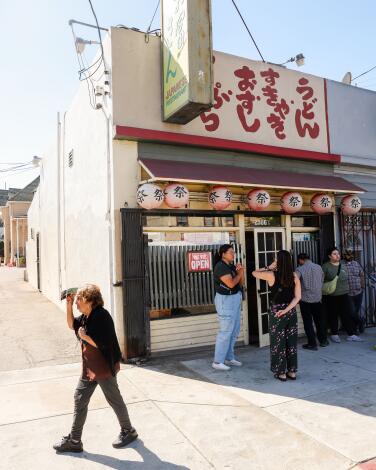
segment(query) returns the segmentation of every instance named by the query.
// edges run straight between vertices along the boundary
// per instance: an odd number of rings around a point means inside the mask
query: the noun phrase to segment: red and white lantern
[[[189,191],[184,185],[176,183],[178,184],[170,184],[165,188],[164,192],[165,198],[165,202],[169,207],[174,208],[182,208],[189,204]]]
[[[292,214],[297,212],[300,211],[303,205],[303,198],[300,193],[296,192],[287,192],[282,196],[281,201],[281,208],[284,212],[288,214]]]
[[[355,195],[349,195],[344,197],[343,196],[341,203],[341,209],[343,214],[348,215],[354,215],[359,212],[362,206],[361,200],[360,200],[359,196]]]
[[[136,196],[138,204],[145,209],[153,209],[157,208],[163,204],[164,198],[164,191],[157,185],[150,183],[145,183],[138,188],[137,192],[137,196]]]
[[[266,191],[262,189],[256,189],[249,191],[249,192],[247,196],[248,206],[251,210],[256,211],[261,211],[265,209],[270,205],[271,199],[270,194]]]
[[[322,193],[321,193],[314,195],[311,199],[310,206],[312,210],[316,213],[321,215],[330,212],[333,206],[333,201],[330,195]]]
[[[214,209],[219,210],[223,210],[230,206],[232,202],[232,193],[227,187],[223,186],[214,186],[209,193],[208,198],[209,203]]]

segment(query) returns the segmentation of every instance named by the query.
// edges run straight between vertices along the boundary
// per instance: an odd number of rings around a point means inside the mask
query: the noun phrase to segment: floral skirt
[[[271,371],[275,374],[279,375],[287,372],[297,372],[297,339],[298,335],[297,314],[295,307],[286,314],[281,317],[276,317],[277,312],[286,308],[288,304],[276,304],[271,307],[269,314],[269,328],[270,340],[271,362]]]

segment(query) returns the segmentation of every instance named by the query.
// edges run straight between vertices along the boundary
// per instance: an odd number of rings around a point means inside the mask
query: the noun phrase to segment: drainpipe
[[[19,225],[18,223],[19,221],[17,217],[16,222],[16,235],[17,253],[17,259],[16,266],[19,267]]]
[[[61,212],[60,203],[61,183],[60,179],[61,165],[61,127],[60,114],[58,111],[57,116],[57,227],[58,257],[58,279],[59,285],[58,298],[60,298],[60,294],[62,290],[62,282],[61,259]]]
[[[112,178],[111,155],[111,138],[110,133],[111,115],[107,115],[105,110],[102,106],[101,108],[106,120],[106,137],[107,169],[107,204],[106,219],[108,223],[108,237],[109,259],[110,294],[110,301],[111,313],[113,316],[115,312],[114,309],[115,304],[114,295],[114,290],[113,286],[115,277],[116,277],[114,259],[114,244],[113,237],[114,223],[112,211]]]

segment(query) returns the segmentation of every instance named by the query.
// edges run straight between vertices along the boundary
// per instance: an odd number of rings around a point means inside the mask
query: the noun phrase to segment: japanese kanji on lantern
[[[209,203],[214,209],[219,210],[223,210],[230,206],[232,201],[232,193],[227,187],[223,186],[214,186],[209,193],[208,198]]]
[[[138,188],[137,193],[136,199],[138,204],[145,209],[153,209],[157,208],[163,204],[164,198],[164,191],[157,185],[150,183],[145,183]]]
[[[165,198],[165,202],[169,207],[174,208],[183,208],[188,205],[189,201],[189,190],[185,186],[181,184],[176,183],[174,184],[170,184],[165,188],[164,192]]]
[[[281,208],[284,212],[288,214],[292,214],[297,212],[302,208],[303,204],[303,198],[300,193],[296,192],[287,192],[282,196],[281,201]]]
[[[349,195],[344,197],[343,196],[341,203],[341,209],[343,214],[348,215],[353,215],[357,213],[358,213],[361,208],[362,205],[359,196],[355,195]]]
[[[249,191],[249,192],[247,196],[248,207],[252,210],[257,211],[261,211],[267,208],[270,204],[271,200],[270,196],[268,192],[262,189],[256,189]]]
[[[333,206],[333,201],[330,195],[322,193],[321,193],[314,195],[311,199],[310,206],[313,211],[318,214],[325,214],[331,211],[331,210]]]

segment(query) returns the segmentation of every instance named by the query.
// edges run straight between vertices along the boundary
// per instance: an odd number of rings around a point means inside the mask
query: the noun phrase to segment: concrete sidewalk
[[[238,353],[245,366],[223,373],[210,369],[210,355],[197,355],[155,360],[142,367],[124,366],[119,374],[119,383],[127,402],[132,420],[141,438],[127,449],[114,450],[110,445],[118,431],[117,420],[98,389],[93,396],[83,438],[85,451],[82,455],[56,455],[50,446],[70,429],[73,405],[72,395],[80,370],[80,364],[60,365],[0,373],[0,442],[2,453],[0,467],[9,470],[24,468],[39,470],[51,468],[69,470],[79,465],[79,469],[214,469],[235,469],[346,470],[376,455],[375,404],[376,390],[376,353],[372,348],[376,330],[367,330],[365,343],[340,343],[316,352],[299,350],[299,381],[283,383],[276,381],[269,371],[269,353],[267,349],[243,348]]]
[[[24,269],[3,267],[0,268],[0,336],[1,340],[0,371],[67,363],[77,362],[81,360],[80,345],[66,325],[65,313],[40,293],[24,281]]]

